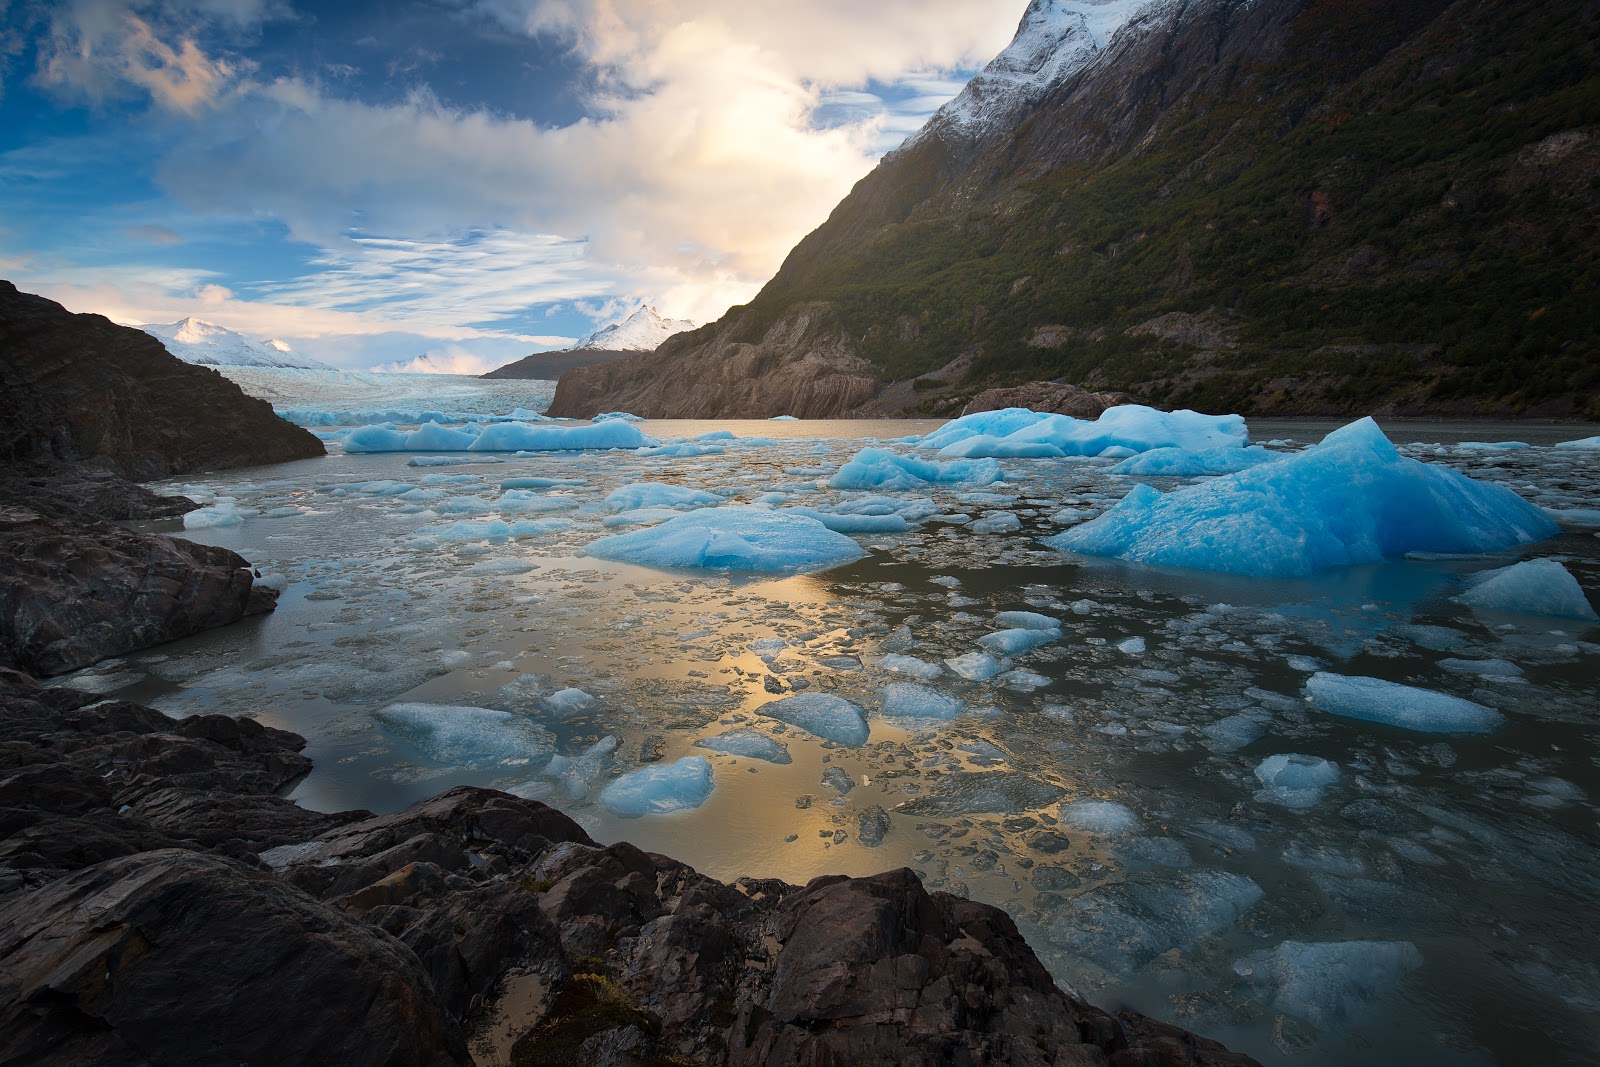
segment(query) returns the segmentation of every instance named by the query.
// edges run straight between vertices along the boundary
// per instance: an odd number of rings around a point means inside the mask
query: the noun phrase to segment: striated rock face
[[[738,342],[739,330],[699,330],[672,337],[655,352],[612,363],[570,371],[561,376],[549,414],[562,417],[589,417],[602,411],[621,410],[652,418],[764,418],[786,414],[802,418],[824,418],[844,416],[876,395],[881,385],[872,367],[856,354],[828,304],[816,303],[796,308],[762,332],[758,343]]]
[[[1003,911],[942,893],[928,893],[909,869],[864,878],[822,877],[803,888],[758,878],[725,884],[625,843],[602,847],[559,811],[492,790],[460,787],[392,815],[306,813],[263,791],[303,766],[297,736],[215,716],[176,721],[139,706],[50,689],[0,670],[0,834],[0,971],[0,1059],[37,1063],[320,1062],[351,1064],[625,1064],[790,1065],[831,1063],[1248,1066],[1252,1059],[1132,1012],[1106,1013],[1059,991]]]
[[[42,675],[63,673],[105,658],[227,624],[275,608],[277,592],[256,585],[247,561],[232,551],[167,537],[133,532],[85,514],[35,501],[46,513],[0,502],[0,664]]]
[[[557,380],[565,373],[578,368],[607,363],[638,356],[638,351],[624,350],[572,349],[532,354],[481,375],[484,379],[508,379]]]
[[[1032,382],[1018,387],[989,389],[977,395],[962,408],[961,415],[1013,407],[1024,407],[1035,411],[1057,413],[1085,419],[1095,419],[1108,408],[1132,402],[1128,394],[1116,392],[1095,392],[1070,384],[1054,382]]]
[[[16,465],[88,462],[137,480],[201,470],[272,463],[325,454],[321,442],[310,433],[277,417],[267,402],[251,398],[214,370],[185,363],[169,354],[156,339],[138,329],[119,326],[98,315],[73,315],[57,304],[0,281],[0,393],[8,398],[8,417],[0,428],[0,461]]]

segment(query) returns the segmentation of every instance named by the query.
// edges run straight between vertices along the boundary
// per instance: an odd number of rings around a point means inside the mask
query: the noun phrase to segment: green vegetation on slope
[[[780,276],[749,306],[742,330],[752,339],[798,300],[828,300],[864,355],[893,380],[924,374],[972,350],[971,387],[1062,377],[1169,405],[1245,411],[1353,411],[1389,402],[1403,408],[1600,416],[1600,267],[1600,62],[1596,16],[1578,3],[1484,3],[1417,28],[1416,6],[1321,1],[1302,11],[1280,62],[1230,71],[1226,89],[1164,108],[1139,101],[1159,132],[1137,148],[1056,167],[1031,180],[1005,182],[958,211],[925,210],[879,231],[793,288]],[[1129,329],[1171,311],[1203,317],[1233,343],[1197,343]],[[1040,326],[1053,326],[1046,347],[1028,344]]]

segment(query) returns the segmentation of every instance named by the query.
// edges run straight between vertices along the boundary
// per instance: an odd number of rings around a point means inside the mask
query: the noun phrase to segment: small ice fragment
[[[1424,958],[1411,942],[1357,940],[1337,942],[1285,941],[1269,952],[1255,954],[1236,963],[1234,970],[1260,989],[1273,1010],[1299,1018],[1324,1033],[1342,1028],[1376,1002],[1390,1000],[1392,992],[1405,975],[1421,967]]]
[[[943,662],[953,671],[960,676],[969,680],[981,682],[989,679],[1009,668],[1011,664],[1009,660],[996,657],[984,652],[971,652],[959,656],[946,658]]]
[[[564,718],[587,711],[597,703],[596,698],[580,689],[568,687],[560,690],[544,698],[544,703],[549,710]]]
[[[1211,747],[1218,750],[1228,751],[1247,746],[1262,737],[1265,730],[1255,718],[1241,714],[1234,714],[1200,728],[1200,732],[1207,738]]]
[[[599,795],[600,802],[614,813],[624,817],[636,817],[698,807],[708,798],[714,788],[711,763],[703,756],[688,756],[669,764],[651,765],[626,773],[606,786]]]
[[[1498,712],[1474,702],[1434,691],[1368,677],[1337,675],[1319,672],[1306,681],[1305,694],[1314,706],[1339,716],[1381,723],[1419,732],[1448,733],[1483,733],[1493,731],[1503,720]]]
[[[1338,765],[1324,759],[1295,753],[1270,755],[1255,768],[1255,775],[1265,787],[1254,795],[1259,802],[1275,804],[1292,809],[1311,808],[1321,801],[1323,790],[1339,778]]]
[[[966,704],[958,698],[928,687],[912,683],[894,683],[884,688],[881,707],[882,714],[889,717],[951,720],[967,710]]]
[[[870,732],[863,712],[859,707],[839,697],[823,693],[804,693],[767,703],[756,709],[756,714],[789,723],[823,739],[849,746],[859,746],[865,743]]]
[[[926,681],[938,678],[944,671],[940,665],[911,656],[895,653],[890,653],[883,656],[879,665],[885,669],[912,676]]]
[[[790,764],[792,759],[785,744],[755,730],[747,729],[736,729],[708,738],[696,740],[695,746],[733,755],[756,759],[775,764]]]
[[[977,643],[991,653],[1002,656],[1020,654],[1056,640],[1060,637],[1060,630],[1018,627],[985,634],[977,639]]]
[[[1593,621],[1599,618],[1575,578],[1559,562],[1549,559],[1534,559],[1473,576],[1471,587],[1455,599],[1478,609]]]
[[[1004,628],[1015,628],[1037,630],[1059,630],[1062,624],[1058,619],[1040,613],[1016,610],[999,612],[995,617],[995,624]]]
[[[1061,821],[1068,826],[1081,831],[1106,836],[1112,836],[1130,832],[1139,826],[1139,820],[1132,810],[1124,805],[1113,801],[1097,800],[1078,800],[1063,806],[1061,810]]]
[[[1128,638],[1116,643],[1115,647],[1120,651],[1129,655],[1140,655],[1146,651],[1146,640],[1142,637],[1136,636]]]

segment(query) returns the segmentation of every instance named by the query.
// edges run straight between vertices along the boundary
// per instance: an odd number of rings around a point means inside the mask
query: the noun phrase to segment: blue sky
[[[391,0],[330,4],[272,0],[0,0],[0,275],[79,311],[95,311],[124,322],[167,322],[192,314],[346,368],[430,358],[441,365],[478,370],[573,340],[649,301],[667,315],[706,322],[753,295],[789,251],[869,169],[1012,37],[1022,0],[787,0]]]

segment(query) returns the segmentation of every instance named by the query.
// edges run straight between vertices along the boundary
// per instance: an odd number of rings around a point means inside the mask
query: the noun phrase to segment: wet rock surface
[[[1034,1064],[1252,1064],[1248,1057],[1133,1013],[1108,1014],[1060,991],[1002,910],[928,890],[905,868],[867,878],[821,877],[804,888],[755,878],[727,885],[625,843],[602,847],[559,811],[492,790],[462,786],[391,815],[308,813],[274,794],[309,766],[296,735],[214,715],[175,721],[146,707],[55,689],[0,671],[0,959],[0,1058],[38,1063],[297,1062],[383,1063]]]
[[[54,501],[35,502],[40,510],[11,504],[0,496],[0,665],[47,676],[273,610],[277,592],[257,585],[247,560],[232,551],[169,537],[133,532]]]
[[[1063,382],[1037,381],[1014,387],[988,389],[975,396],[961,410],[961,415],[1019,406],[1040,412],[1050,412],[1086,419],[1096,419],[1108,408],[1132,402],[1128,394],[1117,392],[1096,392]]]

